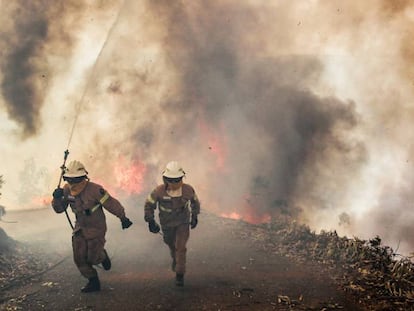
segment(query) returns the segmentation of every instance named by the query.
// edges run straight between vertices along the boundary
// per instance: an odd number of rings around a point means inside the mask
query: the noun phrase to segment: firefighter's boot
[[[86,293],[98,291],[100,291],[100,282],[98,277],[96,275],[95,277],[89,278],[89,282],[81,289],[81,292]]]
[[[105,249],[104,251],[105,255],[105,259],[101,263],[105,271],[106,270],[110,270],[111,268],[111,261]]]
[[[184,274],[181,274],[177,273],[176,276],[176,280],[175,282],[176,286],[180,286],[180,287],[184,286]]]

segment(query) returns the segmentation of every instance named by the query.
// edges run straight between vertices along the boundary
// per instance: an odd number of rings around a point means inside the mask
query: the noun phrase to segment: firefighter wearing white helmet
[[[86,176],[88,173],[85,168],[84,165],[80,162],[75,160],[70,162],[65,170],[64,175],[62,176],[67,177],[71,177],[71,178],[75,177],[79,177]]]
[[[80,290],[86,293],[100,290],[100,281],[96,270],[93,265],[101,264],[105,270],[111,269],[111,261],[105,249],[105,236],[107,229],[104,209],[121,219],[122,230],[132,225],[132,222],[126,217],[124,208],[119,201],[110,195],[101,185],[91,182],[87,176],[89,174],[81,162],[75,160],[69,163],[64,171],[63,178],[66,183],[63,188],[56,188],[53,194],[52,206],[56,213],[63,213],[69,205],[76,217],[72,239],[73,255],[74,261],[80,272],[84,277],[88,279],[88,283]]]
[[[156,221],[154,213],[157,206],[159,210],[159,219],[163,235],[164,242],[168,245],[172,259],[171,269],[176,273],[176,286],[184,286],[184,276],[186,269],[186,245],[188,241],[190,233],[189,228],[193,229],[197,226],[198,220],[198,215],[200,212],[200,203],[193,187],[183,182],[183,178],[186,174],[177,161],[172,161],[167,164],[165,169],[162,174],[164,183],[156,187],[149,195],[145,202],[144,210],[145,212],[145,220],[148,224],[150,233],[159,233],[160,227]]]
[[[184,170],[182,168],[177,161],[172,161],[168,163],[163,173],[163,177],[170,178],[179,178],[184,176],[185,174]]]

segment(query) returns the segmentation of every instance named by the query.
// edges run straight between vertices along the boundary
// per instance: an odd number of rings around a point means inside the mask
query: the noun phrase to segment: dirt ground
[[[64,214],[57,215],[50,209],[21,212],[8,212],[8,218],[19,222],[0,224],[12,238],[42,250],[44,259],[52,267],[32,277],[28,274],[25,279],[2,291],[0,295],[0,310],[189,310],[363,310],[354,299],[336,286],[333,277],[319,266],[314,264],[299,264],[280,254],[266,252],[234,234],[231,226],[227,226],[215,216],[205,213],[200,215],[198,227],[191,232],[187,256],[187,270],[184,288],[174,286],[174,274],[170,269],[170,260],[167,246],[163,244],[161,235],[149,233],[142,219],[142,209],[128,210],[128,215],[135,225],[123,231],[118,219],[107,213],[108,227],[106,248],[112,260],[112,269],[108,272],[98,267],[102,288],[99,293],[80,294],[80,289],[86,282],[79,273],[72,260],[71,253],[71,231]]]

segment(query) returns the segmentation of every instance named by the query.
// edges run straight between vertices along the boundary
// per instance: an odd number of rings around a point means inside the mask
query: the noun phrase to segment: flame
[[[253,213],[249,213],[243,214],[235,212],[232,212],[228,213],[224,213],[220,214],[221,217],[244,221],[253,224],[271,223],[272,218],[270,214],[256,215]]]
[[[266,209],[261,209],[259,205],[252,204],[259,200],[252,200],[250,195],[246,195],[242,197],[242,203],[237,205],[241,207],[239,211],[233,211],[229,213],[221,213],[220,216],[222,217],[239,220],[242,220],[249,223],[255,224],[270,223],[272,220],[272,215],[267,212],[262,212]]]
[[[51,205],[52,197],[51,195],[47,195],[43,196],[33,197],[31,200],[31,205],[40,206],[49,206]]]
[[[146,167],[144,163],[138,160],[129,161],[122,157],[120,157],[116,163],[114,168],[114,172],[117,183],[119,188],[128,194],[138,194],[142,192],[143,188],[144,181],[144,177],[146,172]]]
[[[205,138],[207,142],[209,150],[211,151],[215,158],[216,166],[219,170],[224,170],[225,166],[225,162],[227,157],[228,151],[226,147],[225,140],[226,138],[224,134],[224,128],[222,123],[216,130],[210,128],[203,120],[199,124],[200,131]]]
[[[220,214],[221,217],[233,219],[238,220],[242,219],[242,215],[238,213],[234,212],[230,212],[232,213],[224,213]]]

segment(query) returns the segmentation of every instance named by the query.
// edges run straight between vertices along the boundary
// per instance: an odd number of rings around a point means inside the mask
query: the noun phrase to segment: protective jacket
[[[63,213],[69,205],[76,217],[74,232],[82,231],[83,236],[87,239],[91,239],[105,235],[107,229],[106,222],[106,218],[103,209],[103,207],[111,213],[121,219],[121,218],[125,217],[125,210],[118,200],[114,198],[101,186],[95,183],[88,181],[84,189],[77,196],[71,196],[69,188],[69,185],[66,184],[63,189],[64,196],[60,199],[52,199],[52,206],[56,213]]]
[[[159,185],[152,191],[146,200],[144,208],[145,212],[145,221],[149,222],[154,219],[154,211],[158,206],[160,223],[162,227],[175,227],[181,224],[190,223],[190,213],[197,216],[200,212],[200,204],[194,189],[190,185],[183,183],[182,188],[182,195],[178,197],[172,197],[167,192],[166,185]]]

